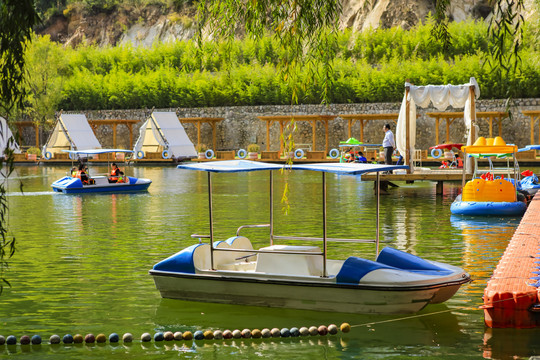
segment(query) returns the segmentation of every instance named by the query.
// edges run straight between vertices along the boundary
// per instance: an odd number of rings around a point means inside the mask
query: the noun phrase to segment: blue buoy
[[[58,335],[55,334],[50,337],[49,342],[51,344],[59,344],[61,341],[61,339],[59,335]]]
[[[38,345],[42,343],[42,339],[41,339],[40,335],[33,335],[31,339],[31,343],[34,345]]]
[[[164,334],[162,332],[159,332],[155,333],[154,337],[154,341],[159,342],[159,341],[163,341],[164,339]]]
[[[119,335],[116,333],[111,333],[109,336],[109,342],[111,343],[115,343],[119,342]]]
[[[290,330],[290,336],[293,337],[298,337],[300,336],[300,332],[298,328],[294,327],[293,326]]]
[[[73,343],[74,340],[72,335],[68,334],[67,334],[65,335],[64,335],[62,340],[65,344],[69,344]]]
[[[290,330],[287,328],[282,328],[280,331],[281,337],[290,337],[291,333],[290,335]]]
[[[7,345],[15,345],[17,342],[17,338],[15,336],[11,335],[7,337],[6,342]]]
[[[193,334],[195,340],[203,340],[204,338],[204,333],[201,331],[199,330],[195,332],[194,335]]]

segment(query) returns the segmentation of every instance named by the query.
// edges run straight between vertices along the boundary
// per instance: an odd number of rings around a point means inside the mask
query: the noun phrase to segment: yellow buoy
[[[346,323],[342,323],[340,327],[340,329],[343,333],[347,333],[350,332],[351,328],[350,324]]]

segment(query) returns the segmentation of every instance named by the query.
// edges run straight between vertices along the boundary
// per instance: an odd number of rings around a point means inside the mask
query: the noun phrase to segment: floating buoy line
[[[156,332],[153,336],[149,333],[143,333],[139,340],[144,343],[154,341],[154,342],[171,341],[190,341],[242,339],[280,338],[314,336],[336,335],[340,332],[347,333],[351,330],[351,326],[347,323],[343,323],[339,327],[335,324],[306,327],[278,328],[269,329],[265,328],[261,330],[257,329],[229,330],[208,330],[204,331],[198,330],[194,332],[188,331],[183,332],[177,331]],[[48,343],[52,345],[62,344],[83,344],[106,343],[107,341],[112,344],[121,342],[130,343],[134,341],[134,336],[130,333],[123,334],[122,338],[116,333],[111,333],[108,337],[104,334],[99,334],[95,337],[92,333],[84,336],[80,334],[73,335],[67,334],[61,337],[55,334],[50,337]],[[15,335],[10,335],[6,337],[0,334],[0,346],[5,345],[41,345],[43,341],[40,335],[34,335],[31,337],[27,335],[22,335],[19,340]]]

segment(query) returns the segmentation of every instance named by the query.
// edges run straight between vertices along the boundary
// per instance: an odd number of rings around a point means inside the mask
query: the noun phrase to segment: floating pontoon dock
[[[505,251],[484,291],[484,311],[485,323],[488,327],[497,328],[529,328],[540,327],[540,195],[537,194],[530,203],[528,208]]]

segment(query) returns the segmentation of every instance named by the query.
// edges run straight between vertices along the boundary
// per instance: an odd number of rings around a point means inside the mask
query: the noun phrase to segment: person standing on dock
[[[382,145],[384,149],[385,160],[385,164],[392,165],[392,155],[396,145],[395,144],[394,135],[390,129],[390,124],[385,124],[383,128],[385,132],[385,136]]]

